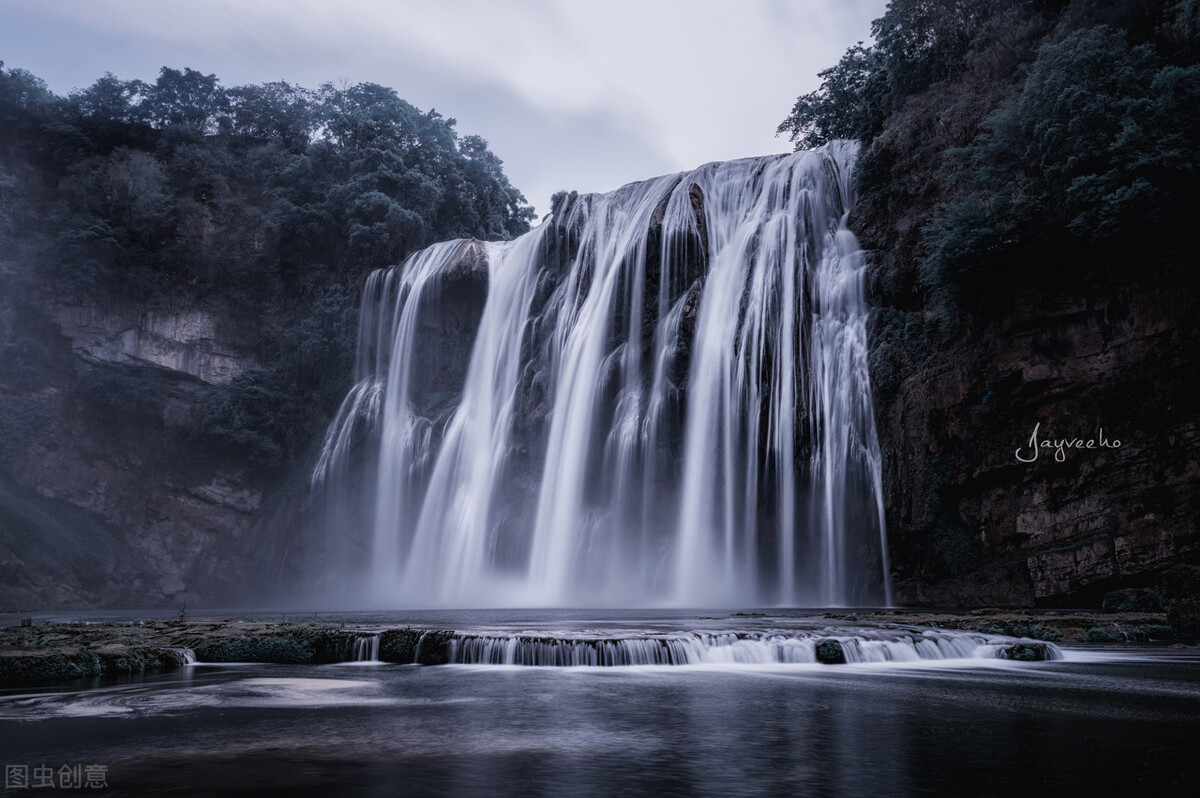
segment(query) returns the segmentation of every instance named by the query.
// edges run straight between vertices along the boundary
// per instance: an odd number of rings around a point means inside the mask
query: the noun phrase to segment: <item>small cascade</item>
[[[380,635],[372,635],[370,636],[360,636],[355,638],[352,649],[352,661],[357,662],[379,662]]]
[[[838,661],[852,664],[1010,658],[1008,653],[1014,645],[1035,644],[1043,659],[1062,659],[1062,652],[1053,644],[968,632],[933,630],[883,632],[857,629],[854,633],[827,630],[820,632],[771,631],[701,632],[665,635],[551,637],[534,635],[464,634],[452,638],[448,644],[448,660],[455,664],[572,667],[725,664],[788,664]]]
[[[169,650],[174,652],[180,664],[186,666],[197,664],[198,660],[196,654],[191,648],[183,647],[176,647]]]

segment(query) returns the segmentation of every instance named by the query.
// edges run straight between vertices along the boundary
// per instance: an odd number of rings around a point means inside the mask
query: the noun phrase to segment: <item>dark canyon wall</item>
[[[899,326],[899,319],[918,327],[921,313],[894,313],[877,326],[874,360],[879,428],[883,443],[891,545],[900,603],[940,605],[1096,605],[1104,591],[1127,586],[1155,586],[1163,570],[1200,557],[1200,510],[1195,366],[1200,349],[1194,322],[1200,309],[1195,292],[1138,280],[1121,286],[1084,286],[1060,292],[1018,291],[1010,315],[981,325],[962,338],[938,347]],[[1055,439],[1090,441],[1098,448],[1030,449],[1034,430],[1042,443]]]
[[[231,598],[243,593],[254,558],[254,535],[262,522],[263,492],[275,477],[236,453],[226,453],[203,442],[202,427],[217,398],[235,377],[262,364],[233,342],[228,320],[204,311],[149,311],[135,305],[37,304],[7,299],[1,305],[9,335],[0,382],[4,471],[0,476],[0,552],[4,573],[0,605],[10,609],[106,606],[170,606]]]
[[[876,45],[848,53],[819,92],[804,97],[783,127],[808,145],[828,135],[854,135],[869,142],[859,163],[860,202],[851,224],[872,254],[872,379],[883,446],[891,550],[899,602],[942,605],[1096,605],[1106,589],[1180,582],[1166,572],[1200,558],[1196,391],[1198,285],[1189,211],[1197,202],[1200,153],[1200,32],[1195,3],[896,1],[873,27]],[[1035,428],[1041,440],[1096,440],[1096,449],[1040,450],[1035,462],[1022,462]],[[839,90],[854,88],[873,103],[864,116],[837,116]]]

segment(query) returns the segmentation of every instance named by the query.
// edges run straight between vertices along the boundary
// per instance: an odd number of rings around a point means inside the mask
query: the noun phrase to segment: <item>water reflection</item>
[[[592,668],[536,668],[469,666],[196,666],[172,674],[87,690],[7,691],[0,698],[6,757],[13,762],[93,761],[107,764],[114,794],[169,790],[181,794],[276,790],[289,794],[678,795],[924,793],[1004,795],[1046,790],[1072,794],[1121,786],[1175,793],[1198,785],[1193,745],[1200,736],[1200,659],[1193,653],[1162,650],[1146,658],[1110,654],[1015,666],[739,666]]]

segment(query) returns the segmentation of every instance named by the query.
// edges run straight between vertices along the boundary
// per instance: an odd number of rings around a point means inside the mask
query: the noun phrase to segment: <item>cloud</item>
[[[154,79],[160,66],[190,67],[217,74],[225,85],[283,79],[312,87],[328,80],[369,81],[391,86],[408,101],[458,119],[460,132],[481,134],[504,161],[511,180],[543,211],[555,189],[608,190],[626,182],[719,160],[790,149],[773,131],[798,95],[818,86],[817,72],[835,63],[846,47],[869,35],[869,21],[883,12],[885,0],[612,0],[588,3],[571,0],[401,0],[344,0],[338,3],[299,0],[169,3],[158,0],[6,0],[0,47],[9,66],[22,66],[47,79],[57,92],[87,85],[108,70],[124,78]]]

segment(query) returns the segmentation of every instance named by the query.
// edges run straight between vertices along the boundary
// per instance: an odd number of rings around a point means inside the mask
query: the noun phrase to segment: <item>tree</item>
[[[223,119],[229,132],[249,139],[276,140],[293,152],[301,151],[312,141],[317,129],[314,113],[315,95],[312,91],[284,82],[275,82],[258,85],[239,86],[226,91],[227,115]]]
[[[864,48],[861,42],[846,52],[837,65],[818,74],[823,79],[820,89],[799,97],[790,114],[777,128],[777,134],[787,134],[799,150],[813,148],[835,139],[854,139],[869,141],[878,131],[888,110],[888,89],[885,72],[881,67],[879,53],[872,48]]]
[[[146,90],[145,109],[150,119],[160,127],[173,126],[182,126],[199,133],[211,133],[217,116],[225,104],[225,98],[215,74],[205,75],[188,67],[182,71],[163,67],[155,84]]]
[[[123,81],[117,78],[111,73],[106,74],[86,89],[73,92],[68,97],[69,106],[81,117],[99,125],[114,128],[145,121],[145,110],[139,106],[139,101],[145,96],[146,86],[140,81]]]
[[[1196,188],[1200,146],[1200,67],[1165,65],[1150,44],[1131,45],[1123,31],[1100,25],[1076,31],[1041,48],[1018,97],[991,113],[974,142],[949,154],[944,173],[957,194],[925,229],[928,251],[921,264],[922,280],[934,293],[971,309],[1001,286],[1020,280],[1047,279],[1073,267],[1070,257],[1027,274],[997,273],[999,259],[1010,252],[1030,253],[1024,258],[1004,257],[1006,263],[1041,263],[1032,252],[1087,252],[1090,246],[1145,249],[1171,239]]]
[[[908,98],[936,82],[955,77],[964,66],[966,52],[983,24],[1001,8],[1012,4],[1013,0],[892,0],[883,16],[871,23],[875,44],[865,48],[861,42],[847,50],[837,65],[819,73],[823,81],[819,90],[800,96],[787,118],[777,127],[777,134],[787,133],[798,149],[815,147],[837,138],[852,138],[869,144],[879,132],[886,118],[900,109]]]
[[[218,390],[201,434],[206,441],[234,448],[259,464],[280,464],[323,427],[347,386],[354,338],[356,292],[366,271],[395,264],[420,247],[446,237],[508,238],[525,232],[532,213],[482,138],[457,136],[454,119],[415,108],[384,86],[369,84],[311,90],[283,82],[223,89],[214,75],[165,66],[152,86],[107,75],[65,99],[54,96],[35,75],[0,67],[0,257],[6,298],[13,271],[50,294],[87,302],[183,307],[204,303],[254,344],[263,367]]]

